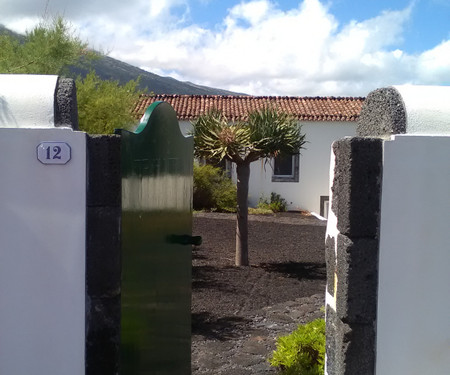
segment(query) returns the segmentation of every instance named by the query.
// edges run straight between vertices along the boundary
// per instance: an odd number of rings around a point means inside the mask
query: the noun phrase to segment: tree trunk
[[[248,193],[249,187],[250,163],[243,163],[237,164],[237,214],[236,237],[236,245],[235,266],[249,266],[248,253]]]

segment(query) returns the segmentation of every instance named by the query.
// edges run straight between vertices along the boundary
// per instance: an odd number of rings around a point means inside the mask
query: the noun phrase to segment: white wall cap
[[[400,85],[398,86],[393,86],[399,93],[403,100],[406,112],[406,134],[428,134],[443,135],[450,134],[450,86],[433,86],[411,85]]]
[[[54,128],[54,109],[55,93],[58,77],[54,75],[28,75],[0,74],[0,128]]]

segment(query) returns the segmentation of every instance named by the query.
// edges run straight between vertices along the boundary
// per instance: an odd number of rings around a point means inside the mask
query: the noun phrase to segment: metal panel
[[[190,374],[190,347],[191,323],[190,316],[191,294],[191,246],[182,243],[183,236],[190,238],[192,231],[192,189],[193,143],[192,137],[186,138],[181,134],[175,111],[166,103],[158,102],[150,106],[137,130],[133,133],[122,131],[122,303],[121,330],[121,374]]]

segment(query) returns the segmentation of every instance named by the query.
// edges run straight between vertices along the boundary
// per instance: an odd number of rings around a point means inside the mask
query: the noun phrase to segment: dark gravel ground
[[[194,213],[193,234],[202,236],[203,244],[193,249],[192,330],[193,348],[200,347],[202,341],[224,343],[228,340],[235,340],[246,335],[254,322],[256,311],[266,311],[271,306],[279,306],[290,301],[301,301],[299,306],[306,306],[310,297],[312,309],[317,310],[321,303],[320,297],[325,295],[326,273],[324,246],[326,223],[313,217],[294,212],[271,215],[249,215],[249,267],[234,267],[235,237],[235,215],[214,213]],[[220,344],[217,350],[222,350]],[[223,373],[218,370],[214,373]]]

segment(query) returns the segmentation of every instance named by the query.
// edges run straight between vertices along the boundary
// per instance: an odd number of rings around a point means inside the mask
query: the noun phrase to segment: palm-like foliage
[[[281,113],[274,109],[269,107],[249,113],[247,121],[241,121],[231,124],[221,112],[215,109],[199,117],[193,124],[194,128],[195,156],[201,158],[226,159],[238,164],[244,162],[252,162],[261,158],[277,156],[279,153],[292,154],[298,153],[304,143],[304,136],[300,132],[300,127],[295,118],[285,113]]]
[[[236,265],[248,265],[248,188],[250,168],[250,163],[261,158],[275,157],[281,153],[286,154],[298,154],[305,141],[305,136],[301,134],[301,129],[295,118],[285,113],[280,113],[275,108],[266,108],[249,113],[247,121],[242,121],[230,124],[223,114],[215,109],[200,117],[192,123],[195,147],[195,156],[201,158],[220,160],[226,159],[235,163],[237,167],[237,220],[236,243]]]
[[[199,158],[213,159],[220,160],[225,159],[236,162],[242,162],[241,155],[245,155],[245,150],[248,146],[250,141],[249,132],[240,123],[236,124],[229,124],[227,120],[220,111],[214,109],[206,114],[201,116],[193,123],[194,129],[195,156]]]
[[[295,118],[283,112],[278,112],[276,109],[267,107],[267,108],[250,113],[246,123],[248,127],[250,135],[250,142],[251,146],[247,157],[250,162],[257,160],[262,157],[276,157],[279,153],[290,154],[295,154],[299,152],[303,145],[305,136],[300,134],[301,128]]]

